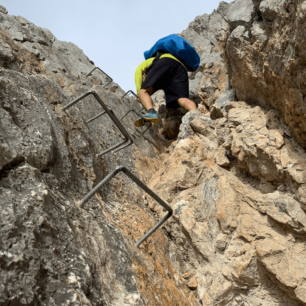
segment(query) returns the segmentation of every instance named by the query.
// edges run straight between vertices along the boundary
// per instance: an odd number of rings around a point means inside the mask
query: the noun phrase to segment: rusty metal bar
[[[107,106],[98,95],[95,91],[88,91],[65,106],[64,105],[63,110],[65,110],[71,107],[78,102],[86,97],[90,95],[93,95],[98,102],[102,107],[105,111],[87,121],[91,121],[105,113],[107,113],[111,119],[113,121],[125,138],[125,140],[98,154],[97,153],[97,157],[99,157],[113,150],[116,150],[113,152],[117,152],[125,148],[133,143],[133,139],[132,138],[126,130],[119,119],[117,117],[112,110],[107,107]]]
[[[155,200],[163,207],[169,212],[148,231],[140,240],[136,242],[136,246],[138,247],[150,236],[170,218],[173,213],[173,209],[169,206],[158,196],[142,182],[124,166],[118,166],[113,172],[109,174],[99,183],[80,201],[76,204],[80,207],[83,207],[86,202],[106,183],[110,180],[116,175],[120,172],[122,172],[125,174],[141,188]]]
[[[90,73],[86,75],[86,77],[90,76],[95,69],[98,69],[99,70],[108,77],[111,81],[102,87],[104,88],[112,82],[113,80],[110,76],[106,74],[103,70],[98,67],[95,67],[92,71],[88,72]]]

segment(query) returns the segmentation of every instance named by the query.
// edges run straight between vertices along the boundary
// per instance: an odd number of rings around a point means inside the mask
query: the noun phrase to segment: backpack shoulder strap
[[[160,59],[160,58],[165,52],[163,50],[159,50],[155,52],[157,53],[152,56],[156,55],[155,56],[155,58],[152,63],[152,64],[156,62],[156,61]]]
[[[160,58],[163,54],[168,53],[163,50],[159,50],[155,52],[152,56],[153,57],[155,57],[152,63],[147,70],[147,74],[146,72],[147,75],[149,71],[152,66],[156,61],[160,59]]]

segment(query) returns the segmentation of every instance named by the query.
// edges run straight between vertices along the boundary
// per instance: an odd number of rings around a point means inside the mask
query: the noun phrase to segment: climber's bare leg
[[[153,87],[150,86],[144,89],[140,89],[138,96],[142,105],[144,106],[146,110],[153,108],[153,102],[151,98],[151,96],[153,93]]]
[[[187,111],[196,110],[197,108],[196,104],[194,102],[187,98],[180,98],[179,100],[178,98],[178,103],[181,108]]]
[[[149,123],[151,123],[156,124],[160,122],[160,119],[157,113],[154,109],[150,111],[153,107],[153,102],[151,98],[151,96],[153,93],[153,87],[148,87],[140,90],[138,94],[139,99],[141,103],[148,112],[149,109],[149,112],[139,117],[133,124],[137,127],[141,127]]]

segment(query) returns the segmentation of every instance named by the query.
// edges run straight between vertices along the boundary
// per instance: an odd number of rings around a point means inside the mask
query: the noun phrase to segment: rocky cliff
[[[111,152],[99,158],[97,154],[122,140],[122,136],[107,115],[86,124],[88,119],[101,111],[94,97],[88,97],[64,112],[61,108],[88,90],[95,90],[120,119],[128,110],[140,108],[135,99],[126,96],[120,87],[106,77],[97,70],[90,76],[86,76],[95,66],[76,45],[57,40],[49,30],[40,28],[23,18],[9,15],[5,7],[0,7],[0,221],[0,305],[89,305],[98,306],[134,305],[295,306],[306,305],[306,215],[306,180],[304,76],[305,61],[304,41],[305,3],[293,0],[237,0],[231,3],[221,2],[217,10],[210,15],[198,16],[181,35],[194,45],[202,58],[198,71],[190,74],[190,96],[199,104],[199,110],[188,113],[167,110],[163,102],[163,93],[157,93],[153,99],[163,121],[142,135],[132,127],[135,115],[131,113],[122,121],[134,140],[133,145],[116,153]],[[174,213],[167,223],[138,248],[134,245],[166,212],[126,176],[120,174],[107,183],[81,208],[76,203],[119,164],[127,167],[171,206]]]

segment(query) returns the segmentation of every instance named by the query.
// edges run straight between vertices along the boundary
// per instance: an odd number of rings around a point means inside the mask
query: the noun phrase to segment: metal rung
[[[143,107],[137,112],[140,112],[145,111],[145,107]]]
[[[136,115],[141,116],[141,115],[142,114],[138,113],[144,109],[144,106],[141,110],[137,111],[136,111],[132,109],[129,110],[120,120],[122,121],[130,112],[134,112]],[[141,135],[145,135],[144,134],[152,125],[152,123],[150,123],[148,127],[144,132],[140,132]]]
[[[148,126],[148,128],[143,132],[140,134],[144,135],[144,134],[152,125],[152,124],[151,122]],[[141,108],[138,112],[143,112],[141,111],[145,110],[145,107]]]
[[[146,108],[142,107],[139,111],[136,111],[132,109],[127,112],[121,119],[122,120],[129,112],[133,111],[135,113],[139,116],[142,116],[138,114]],[[137,98],[138,98],[137,94],[131,90],[127,91],[121,98],[123,98],[130,93],[134,95],[136,99]],[[143,136],[146,131],[152,126],[151,122],[148,127],[144,132],[140,132],[142,136]]]
[[[145,234],[136,244],[137,247],[156,231],[163,224],[170,218],[173,213],[173,211],[171,207],[170,207],[159,197],[133,174],[125,167],[123,166],[118,166],[113,172],[109,174],[97,185],[80,201],[76,204],[81,207],[83,207],[86,202],[105,184],[117,174],[120,172],[124,173],[131,179],[141,188],[160,204],[163,207],[169,212]]]
[[[125,148],[133,143],[133,139],[132,138],[126,130],[121,122],[117,117],[112,110],[108,108],[95,91],[89,91],[77,98],[65,106],[63,107],[63,111],[71,107],[78,102],[90,95],[93,95],[104,110],[105,111],[90,119],[86,122],[89,122],[104,114],[105,113],[107,113],[111,119],[113,121],[125,138],[125,140],[98,154],[97,153],[97,157],[99,157],[113,150],[116,150],[113,152],[117,152]]]
[[[134,112],[136,115],[141,116],[141,114],[140,114],[136,111],[132,109],[128,110],[128,111],[120,120],[122,121],[130,112]]]
[[[145,131],[140,134],[144,135],[144,134],[148,129],[149,131],[149,129],[152,125],[152,123],[150,123]]]
[[[101,116],[105,114],[107,112],[105,111],[102,112],[95,116],[86,121],[86,123],[89,123],[95,119],[96,119]]]
[[[103,70],[98,67],[95,67],[92,71],[88,72],[90,73],[86,75],[86,77],[90,76],[95,69],[98,69],[99,70],[108,77],[111,81],[102,87],[104,88],[112,82],[113,80],[110,76],[106,74]]]
[[[131,90],[127,91],[121,98],[123,98],[130,93],[134,95],[136,99],[138,97],[137,94],[136,94]]]

